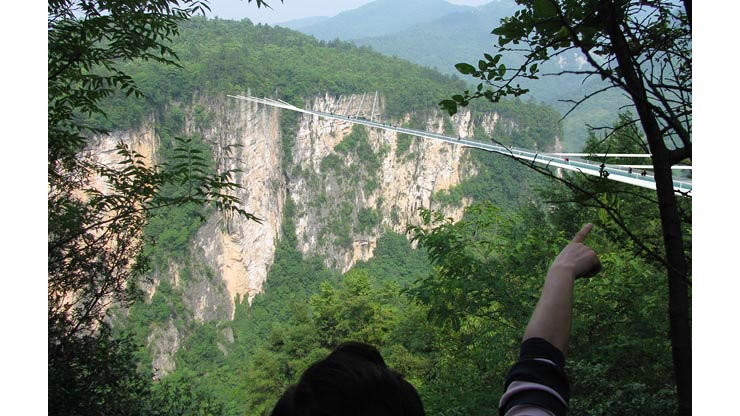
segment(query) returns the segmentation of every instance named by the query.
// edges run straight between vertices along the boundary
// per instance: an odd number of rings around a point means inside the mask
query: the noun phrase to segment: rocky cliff
[[[346,122],[324,119],[317,116],[303,116],[294,142],[287,191],[296,206],[296,232],[301,250],[305,253],[319,253],[326,259],[327,265],[345,271],[359,260],[366,260],[372,256],[377,238],[386,229],[403,232],[408,224],[418,223],[418,208],[444,208],[433,204],[433,193],[460,183],[465,176],[473,173],[472,166],[466,162],[466,151],[461,147],[430,140],[405,138],[408,142],[403,149],[397,133],[380,129],[369,129]],[[340,97],[323,96],[315,98],[310,105],[314,110],[385,120],[396,125],[408,123],[413,115],[406,115],[402,120],[386,120],[383,116],[383,102],[358,96]],[[432,112],[421,116],[422,129],[438,133],[444,133],[444,118],[438,113]],[[463,136],[472,134],[470,113],[464,113],[452,120],[454,132]],[[444,209],[449,217],[460,218],[463,206]]]
[[[250,299],[261,291],[274,257],[286,206],[290,203],[299,247],[303,253],[322,255],[328,266],[345,272],[357,261],[372,257],[377,239],[385,230],[404,231],[407,225],[419,222],[418,208],[442,209],[448,217],[459,219],[468,200],[454,207],[436,205],[432,196],[440,190],[448,189],[476,172],[465,148],[444,143],[405,136],[385,130],[367,128],[350,123],[302,114],[293,126],[287,126],[280,110],[230,98],[196,97],[190,106],[180,106],[185,115],[182,135],[198,135],[211,146],[218,171],[239,170],[232,179],[242,187],[236,193],[244,209],[262,219],[259,223],[215,211],[199,230],[191,244],[191,270],[187,279],[180,279],[180,265],[171,264],[168,273],[157,276],[146,292],[150,300],[159,282],[165,278],[182,292],[189,319],[205,322],[233,319],[236,298]],[[328,95],[313,98],[306,104],[316,110],[366,117],[396,125],[406,125],[434,132],[469,137],[477,126],[490,135],[500,121],[497,113],[483,116],[475,127],[470,112],[464,111],[451,119],[435,111],[409,114],[399,118],[386,117],[383,97],[368,94],[336,97]],[[170,321],[153,329],[147,341],[159,376],[173,370],[172,358],[185,335]],[[98,140],[96,152],[105,156],[120,139],[151,159],[155,159],[158,142],[151,120],[137,130],[115,133],[112,137]],[[289,137],[281,137],[283,131],[296,131]]]
[[[353,127],[351,123],[304,115],[299,118],[295,137],[281,138],[280,110],[243,101],[204,97],[196,99],[186,123],[186,133],[199,133],[212,147],[219,170],[240,169],[234,180],[242,186],[237,194],[246,210],[262,218],[262,224],[216,213],[198,233],[192,249],[214,270],[224,287],[232,317],[235,297],[246,297],[250,300],[261,291],[274,255],[286,200],[294,205],[296,231],[300,250],[307,254],[319,254],[326,259],[327,265],[346,272],[356,261],[370,258],[379,235],[386,229],[402,232],[408,224],[418,222],[417,210],[422,207],[444,209],[451,218],[460,218],[464,207],[442,207],[433,205],[432,194],[460,183],[465,176],[475,173],[462,148],[429,140],[411,139],[406,149],[399,149],[397,134],[389,131]],[[312,99],[308,105],[316,110],[384,119],[382,97],[357,95],[337,97],[326,95]],[[464,112],[452,119],[452,130],[463,137],[473,134],[470,112]],[[444,118],[436,111],[422,116],[424,129],[441,133],[445,131]],[[207,301],[192,305],[195,316],[204,316],[201,310],[213,307]],[[498,119],[496,114],[484,118],[484,129],[491,132]],[[386,120],[399,126],[410,121],[410,114],[399,120]],[[208,115],[198,123],[197,109],[204,109]]]

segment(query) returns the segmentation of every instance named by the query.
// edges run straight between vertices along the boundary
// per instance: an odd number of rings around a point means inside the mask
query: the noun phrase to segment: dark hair
[[[367,344],[356,342],[347,342],[336,348],[329,356],[311,365],[303,374],[298,384],[290,387],[282,396],[272,411],[271,416],[342,416],[346,415],[369,416],[421,416],[425,415],[420,398],[414,387],[398,373],[388,368],[377,349]]]

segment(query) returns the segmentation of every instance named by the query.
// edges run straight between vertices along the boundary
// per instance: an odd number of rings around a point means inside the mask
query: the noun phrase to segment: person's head
[[[420,398],[413,386],[398,373],[388,368],[377,349],[369,345],[356,342],[348,342],[337,347],[328,357],[313,364],[304,372],[298,384],[291,386],[282,396],[271,413],[272,416],[335,416],[346,415],[369,416],[424,416],[424,411]]]

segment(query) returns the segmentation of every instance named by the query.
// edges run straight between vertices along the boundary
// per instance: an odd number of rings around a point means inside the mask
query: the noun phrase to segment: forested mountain
[[[421,65],[433,68],[445,74],[461,76],[454,66],[461,62],[477,63],[484,52],[494,54],[498,38],[490,32],[497,26],[501,18],[512,15],[518,9],[514,0],[497,0],[476,8],[440,8],[438,14],[410,12],[404,8],[408,2],[391,2],[377,1],[337,16],[357,16],[357,21],[339,24],[323,21],[312,26],[295,27],[295,29],[322,39],[335,39],[350,40],[357,45],[368,46],[384,54],[399,57]],[[587,135],[584,125],[601,126],[610,125],[619,107],[625,104],[626,100],[618,94],[606,92],[586,102],[564,120],[563,127],[566,148],[576,149],[583,145]],[[602,80],[594,79],[582,84],[580,76],[543,77],[538,80],[523,80],[522,85],[531,89],[529,96],[552,105],[564,115],[573,105],[560,100],[578,99],[604,86]],[[558,62],[542,67],[543,73],[557,73],[564,70],[577,70],[585,63],[580,55],[562,55]],[[381,34],[376,32],[380,24],[365,16],[364,8],[372,8],[377,14],[393,21],[395,15],[403,16],[395,26],[390,26]],[[521,64],[521,55],[509,51],[502,60],[507,66],[516,67]],[[352,28],[350,33],[335,29],[335,26]],[[364,22],[372,22],[373,27],[366,27]]]
[[[451,13],[473,9],[469,7],[450,4],[443,0],[406,0],[402,1],[386,0],[377,0],[355,9],[343,12],[331,18],[312,25],[295,29],[323,40],[332,40],[336,39],[347,40],[371,36],[377,36],[394,33],[416,23],[426,22]]]
[[[536,202],[541,194],[549,201],[574,201],[568,190],[503,157],[338,122],[275,110],[226,98],[225,94],[248,93],[280,98],[301,107],[380,118],[387,123],[546,150],[556,149],[560,136],[559,114],[549,106],[518,100],[475,104],[452,118],[436,110],[436,102],[467,87],[463,80],[341,41],[320,41],[288,29],[221,20],[194,19],[183,24],[173,44],[182,68],[137,61],[124,66],[148,96],[144,100],[119,94],[105,101],[107,117],[94,117],[91,122],[114,130],[112,137],[96,137],[89,151],[105,159],[115,138],[132,145],[146,157],[167,164],[182,163],[182,155],[174,150],[181,141],[208,160],[197,168],[211,172],[233,172],[239,204],[262,219],[261,224],[192,203],[166,207],[154,213],[144,232],[149,269],[142,285],[131,287],[141,298],[130,307],[112,307],[109,316],[118,339],[129,340],[138,373],[157,379],[133,394],[142,414],[265,415],[307,366],[347,339],[369,342],[379,348],[389,365],[402,373],[418,389],[429,415],[488,415],[496,409],[506,375],[549,262],[582,221],[595,221],[598,230],[590,243],[602,256],[605,278],[579,282],[569,369],[573,382],[572,414],[669,414],[674,411],[669,348],[665,333],[666,298],[659,266],[641,256],[640,250],[618,238],[613,221],[597,209],[586,209],[572,202],[556,206]],[[636,191],[641,198],[623,201],[630,222],[651,244],[655,244],[655,207],[644,201],[648,191]],[[594,138],[588,144],[596,151],[611,146]],[[188,183],[161,189],[167,195]],[[620,186],[599,183],[605,193]]]
[[[186,23],[173,47],[181,60],[182,70],[177,70],[151,62],[131,64],[127,68],[147,95],[146,100],[126,100],[122,94],[111,99],[107,119],[97,121],[112,127],[131,127],[146,113],[173,100],[190,100],[193,93],[206,94],[244,93],[248,87],[255,96],[275,96],[301,106],[308,96],[328,94],[338,95],[377,91],[386,98],[388,116],[397,116],[410,111],[435,108],[437,99],[466,86],[461,81],[428,68],[412,65],[402,59],[388,58],[367,48],[359,48],[342,41],[323,42],[284,28],[253,25],[248,21],[241,23],[219,20],[194,19]],[[553,130],[550,139],[559,133]],[[502,104],[502,108],[512,105]]]
[[[453,65],[459,62],[476,62],[484,51],[494,46],[497,38],[490,33],[502,17],[511,16],[516,9],[516,4],[512,1],[494,2],[482,7],[457,11],[425,21],[416,23],[409,22],[398,31],[381,36],[367,35],[353,40],[354,44],[371,46],[375,50],[388,55],[397,56],[425,66],[432,67],[443,73],[458,74]]]
[[[530,198],[525,191],[537,177],[512,169],[512,162],[494,163],[490,155],[472,155],[462,149],[332,121],[314,120],[242,104],[223,95],[248,90],[255,95],[277,96],[293,103],[348,114],[360,114],[396,124],[457,135],[486,137],[528,148],[553,149],[557,144],[559,128],[556,113],[550,108],[516,100],[479,106],[467,114],[450,118],[434,109],[436,98],[463,86],[461,82],[441,74],[341,42],[324,43],[285,29],[225,21],[196,19],[185,24],[175,46],[183,69],[175,71],[152,63],[137,63],[127,67],[148,97],[139,101],[119,95],[107,100],[107,118],[96,117],[95,123],[121,132],[143,146],[149,157],[169,158],[167,151],[157,151],[157,138],[165,150],[172,146],[175,136],[184,135],[213,146],[214,168],[224,170],[230,167],[243,171],[239,178],[244,189],[242,205],[268,222],[265,226],[246,225],[250,229],[236,232],[235,240],[254,239],[255,231],[265,238],[255,244],[265,249],[259,261],[252,257],[243,261],[253,267],[260,265],[261,273],[247,267],[245,273],[261,275],[250,283],[249,298],[259,292],[270,264],[284,209],[296,202],[299,244],[304,253],[323,254],[326,264],[343,270],[371,254],[375,238],[387,227],[402,232],[407,223],[415,221],[417,208],[435,205],[459,211],[473,199],[494,200],[507,208]],[[188,217],[198,211],[154,217],[150,236],[158,245],[150,255],[164,268],[167,254],[155,254],[170,244],[182,252],[198,228]],[[254,165],[238,159],[257,155],[257,159],[273,161],[269,166]],[[269,198],[257,198],[264,191],[274,194]],[[186,221],[173,227],[171,221]],[[173,230],[190,230],[172,235]]]

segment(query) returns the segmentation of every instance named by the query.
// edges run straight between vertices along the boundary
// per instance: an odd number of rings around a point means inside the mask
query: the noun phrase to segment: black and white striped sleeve
[[[521,416],[525,415],[564,416],[568,410],[569,392],[569,384],[564,371],[564,365],[565,361],[563,353],[543,338],[530,338],[521,343],[519,361],[510,369],[505,382],[505,391],[499,403],[499,416]]]

